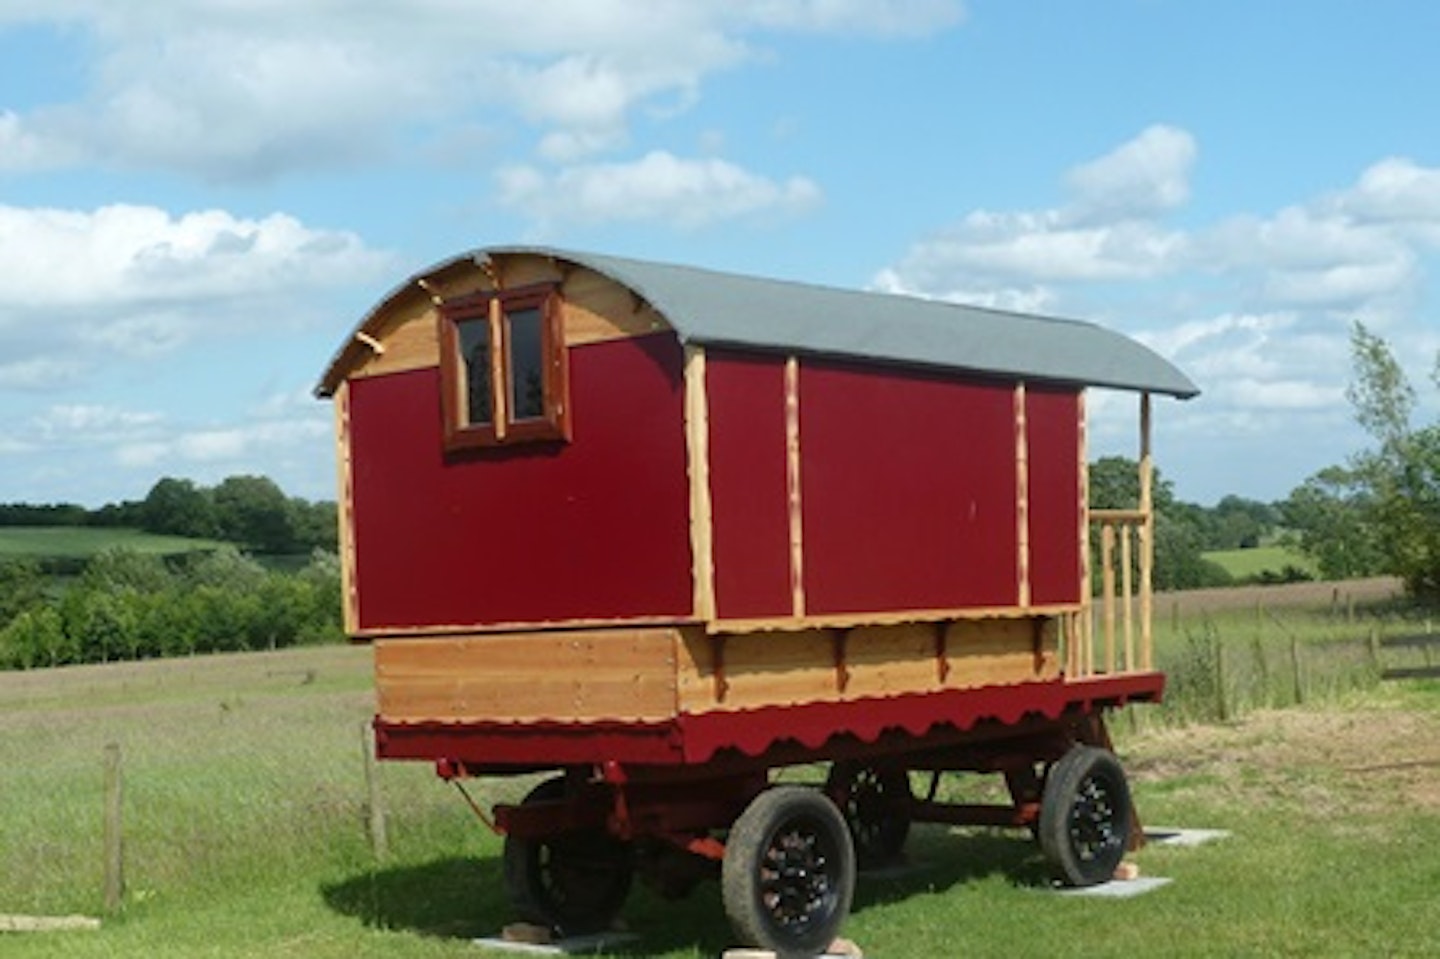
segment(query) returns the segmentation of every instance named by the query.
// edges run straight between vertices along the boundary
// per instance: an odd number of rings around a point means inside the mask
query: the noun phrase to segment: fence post
[[[1304,704],[1305,696],[1302,661],[1299,638],[1292,634],[1290,638],[1290,650],[1293,675],[1293,697],[1296,705]]]
[[[1217,634],[1214,639],[1215,649],[1215,689],[1217,716],[1220,722],[1226,722],[1230,719],[1226,685],[1226,666],[1225,643]]]
[[[1370,661],[1377,677],[1383,674],[1383,663],[1381,657],[1378,626],[1372,626],[1368,633],[1368,648]]]
[[[372,851],[377,861],[383,864],[388,858],[388,840],[384,802],[379,781],[372,728],[370,722],[364,722],[360,726],[367,800],[367,824]]]
[[[105,797],[104,826],[104,908],[109,913],[118,912],[123,902],[124,888],[123,863],[123,782],[120,744],[111,741],[104,748],[104,775]]]
[[[1257,628],[1253,638],[1253,651],[1258,673],[1259,692],[1257,699],[1264,706],[1270,706],[1272,693],[1270,688],[1271,680],[1269,663],[1265,652],[1262,629]]]

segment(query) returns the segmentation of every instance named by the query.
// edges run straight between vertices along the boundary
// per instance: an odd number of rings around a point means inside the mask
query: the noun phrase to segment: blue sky
[[[1208,503],[1227,493],[1274,500],[1365,445],[1345,405],[1348,326],[1360,319],[1396,346],[1423,398],[1421,416],[1438,415],[1429,376],[1440,342],[1434,281],[1440,244],[1440,132],[1429,103],[1440,89],[1440,5],[1392,2],[1003,2],[999,0],[621,0],[358,2],[351,0],[0,0],[0,409],[0,500],[103,502],[140,497],[165,474],[211,484],[235,473],[267,473],[296,496],[334,496],[330,409],[309,392],[338,344],[379,296],[422,266],[479,245],[530,242],[1091,319],[1138,337],[1184,367],[1206,392],[1197,401],[1157,405],[1156,456],[1181,497]],[[1133,398],[1099,393],[1092,402],[1094,452],[1134,452]]]

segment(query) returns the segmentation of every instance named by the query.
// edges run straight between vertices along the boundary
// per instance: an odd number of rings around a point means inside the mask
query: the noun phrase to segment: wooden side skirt
[[[1159,673],[1134,673],[1069,682],[1062,679],[897,696],[677,715],[668,721],[518,722],[398,722],[376,717],[377,745],[380,758],[436,761],[463,768],[531,770],[569,765],[613,763],[674,766],[719,762],[758,767],[833,758],[863,745],[907,751],[960,744],[980,735],[995,736],[999,730],[1036,724],[1074,722],[1078,731],[1098,712],[1133,702],[1156,702],[1163,696],[1164,676]]]

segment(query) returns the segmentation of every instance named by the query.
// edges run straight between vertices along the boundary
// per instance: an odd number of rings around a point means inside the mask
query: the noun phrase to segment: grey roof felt
[[[899,295],[838,289],[633,259],[539,247],[482,248],[452,260],[521,254],[541,255],[587,267],[629,288],[663,315],[682,340],[699,344],[836,357],[966,371],[983,375],[1150,392],[1190,398],[1200,391],[1182,371],[1147,347],[1123,335],[1088,322],[1043,317]],[[420,276],[444,267],[440,264]]]

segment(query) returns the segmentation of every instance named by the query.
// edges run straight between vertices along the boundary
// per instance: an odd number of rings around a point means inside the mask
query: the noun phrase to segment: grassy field
[[[1262,546],[1253,548],[1205,552],[1204,558],[1218,564],[1233,578],[1238,581],[1252,579],[1266,573],[1280,575],[1289,567],[1306,571],[1314,576],[1319,574],[1314,561],[1303,553],[1280,546]]]
[[[377,864],[366,842],[361,728],[373,709],[367,648],[321,648],[0,675],[0,914],[98,914],[101,907],[102,756],[106,742],[120,743],[124,757],[128,893],[124,907],[100,932],[0,935],[0,952],[8,957],[145,955],[150,956],[442,957],[480,955],[471,938],[493,933],[511,917],[502,892],[498,842],[425,764],[387,764],[379,771],[389,813],[391,859]],[[917,826],[909,850],[912,868],[884,878],[862,877],[847,934],[873,956],[1426,955],[1440,950],[1440,830],[1440,684],[1314,687],[1305,706],[1280,710],[1258,702],[1228,723],[1196,725],[1156,707],[1112,724],[1146,823],[1230,829],[1231,839],[1195,850],[1148,848],[1135,857],[1144,874],[1173,877],[1173,885],[1134,900],[1073,899],[1051,895],[1035,847],[1021,835]],[[639,938],[619,955],[679,957],[715,956],[731,944],[715,885],[703,885],[684,903],[664,903],[638,887],[624,914]],[[1243,605],[1176,615],[1178,631],[1160,636],[1160,653],[1183,664],[1193,637],[1222,633],[1242,647],[1261,617],[1301,629],[1292,612],[1267,609],[1263,617]],[[485,802],[521,793],[526,782],[479,783]],[[1327,633],[1303,637],[1316,665],[1332,643]],[[1316,622],[1355,629],[1326,605],[1312,611]],[[968,795],[992,787],[973,778],[948,787]]]
[[[223,544],[218,541],[152,534],[135,529],[86,527],[0,527],[0,560],[8,557],[45,558],[87,558],[105,549],[118,547],[151,554],[176,554],[217,548]]]

